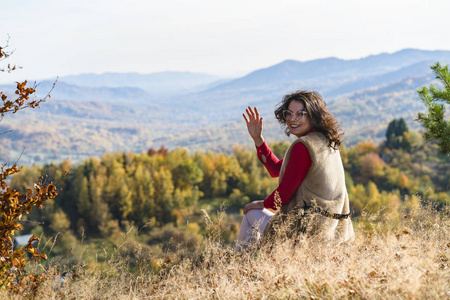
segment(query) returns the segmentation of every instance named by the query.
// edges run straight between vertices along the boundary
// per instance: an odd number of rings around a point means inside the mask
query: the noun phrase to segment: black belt
[[[350,212],[347,214],[342,214],[332,213],[326,210],[325,210],[318,206],[313,206],[315,207],[310,207],[304,208],[305,212],[309,212],[318,213],[326,217],[339,220],[349,218],[351,214],[351,212]]]

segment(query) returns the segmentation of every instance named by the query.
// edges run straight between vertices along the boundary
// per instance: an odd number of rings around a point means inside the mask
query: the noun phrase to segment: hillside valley
[[[193,151],[231,151],[235,145],[251,146],[241,114],[248,105],[257,106],[265,120],[264,135],[268,141],[282,141],[288,139],[273,118],[273,110],[284,94],[300,89],[311,89],[319,91],[323,94],[332,112],[337,116],[345,132],[345,141],[349,145],[365,140],[378,141],[383,138],[387,124],[394,118],[403,117],[412,129],[420,129],[414,120],[418,111],[424,111],[423,106],[417,95],[416,89],[434,82],[429,66],[437,60],[446,65],[450,60],[450,51],[428,51],[412,49],[406,49],[392,54],[385,53],[354,60],[327,58],[303,62],[287,60],[268,68],[256,70],[240,78],[221,78],[213,75],[182,72],[173,72],[146,74],[129,73],[83,74],[58,78],[50,100],[37,110],[26,110],[12,118],[6,116],[0,126],[2,132],[13,130],[3,135],[0,150],[0,160],[14,162],[22,152],[21,163],[26,164],[42,163],[67,159],[76,162],[91,156],[100,156],[106,152],[129,151],[140,153],[163,145],[171,149],[181,146]],[[39,96],[45,96],[55,81],[51,79],[40,82],[38,86]],[[14,85],[3,85],[0,90],[12,93]]]

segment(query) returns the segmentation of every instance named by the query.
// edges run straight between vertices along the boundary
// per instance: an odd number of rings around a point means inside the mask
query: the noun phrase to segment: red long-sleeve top
[[[293,146],[289,161],[282,179],[277,188],[264,201],[264,207],[272,209],[277,209],[275,203],[275,195],[277,191],[281,199],[281,204],[285,204],[290,202],[292,197],[306,176],[311,166],[311,160],[309,152],[305,145],[302,143],[298,143]],[[256,147],[258,157],[272,177],[279,177],[280,172],[283,161],[276,157],[268,146],[265,141],[261,146]],[[265,156],[265,163],[262,157]]]

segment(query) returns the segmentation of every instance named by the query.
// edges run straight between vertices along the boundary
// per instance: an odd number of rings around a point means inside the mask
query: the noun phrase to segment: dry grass
[[[47,281],[38,298],[53,299],[203,299],[211,298],[224,299],[262,299],[317,298],[336,299],[345,298],[368,299],[423,299],[450,298],[450,271],[448,259],[450,255],[450,223],[448,211],[438,213],[429,206],[414,212],[385,215],[385,222],[368,222],[373,216],[366,216],[367,222],[356,224],[356,237],[352,243],[336,246],[325,246],[321,244],[304,242],[293,250],[289,243],[278,243],[271,253],[264,249],[237,257],[232,255],[232,249],[221,247],[219,232],[213,228],[224,228],[219,224],[210,224],[212,234],[195,254],[183,257],[179,254],[169,254],[165,259],[158,259],[139,249],[132,251],[135,263],[130,266],[129,259],[124,257],[126,244],[109,255],[104,263],[91,268],[77,266],[65,278],[63,283],[56,279]]]

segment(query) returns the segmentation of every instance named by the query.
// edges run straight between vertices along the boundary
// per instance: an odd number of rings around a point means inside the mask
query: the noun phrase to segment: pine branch
[[[448,89],[443,90],[438,88],[431,84],[429,88],[432,95],[432,97],[435,101],[444,102],[450,104],[450,90]]]
[[[442,83],[445,89],[441,89],[433,85],[428,87],[423,87],[417,91],[421,100],[424,104],[428,111],[428,113],[418,113],[417,119],[423,126],[426,130],[424,136],[426,141],[436,141],[439,146],[442,153],[446,154],[450,154],[450,121],[446,120],[445,115],[446,108],[445,103],[450,104],[450,74],[447,66],[443,67],[438,63],[430,67],[437,77]]]
[[[443,82],[445,90],[446,89],[450,89],[450,75],[448,69],[448,65],[444,67],[441,66],[439,62],[438,62],[433,66],[431,68],[436,75],[436,79],[440,79]]]

